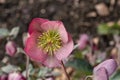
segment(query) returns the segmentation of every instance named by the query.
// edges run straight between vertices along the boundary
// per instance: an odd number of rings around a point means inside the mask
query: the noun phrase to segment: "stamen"
[[[45,50],[48,54],[52,56],[53,54],[54,56],[54,52],[58,50],[60,47],[61,49],[62,44],[60,36],[58,32],[53,30],[52,30],[42,33],[42,35],[38,37],[38,47],[43,48],[43,50]]]

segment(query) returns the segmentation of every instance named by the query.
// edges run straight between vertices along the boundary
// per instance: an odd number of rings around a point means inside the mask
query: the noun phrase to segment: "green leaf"
[[[19,32],[20,28],[17,26],[18,27],[14,27],[11,31],[9,35],[9,36],[13,36],[13,38],[16,38]]]
[[[4,74],[3,73],[0,69],[0,75]]]
[[[89,48],[91,47],[87,46],[84,50],[80,51],[82,50],[75,50],[74,52],[74,56],[75,58],[84,59],[84,56],[89,53]]]
[[[110,28],[119,29],[120,29],[120,25],[116,23],[114,23],[114,25]]]
[[[115,34],[120,34],[120,25],[116,23],[115,23],[111,26],[110,26],[107,24],[102,24],[97,27],[97,30],[100,35]]]
[[[107,25],[108,24],[102,24],[98,26],[97,29],[98,33],[101,35],[105,35],[109,33],[110,29]]]
[[[75,58],[77,58],[82,59],[83,57],[82,52],[80,50],[76,50],[74,53]]]
[[[36,69],[34,69],[32,64],[29,64],[29,71],[28,69],[29,75],[33,75],[35,71],[34,70]],[[26,76],[26,70],[22,72],[22,75]]]
[[[41,67],[38,73],[39,78],[40,77],[44,77],[47,73],[51,71],[51,69],[46,67]]]
[[[119,70],[109,79],[112,80],[120,80],[120,70]]]
[[[91,75],[92,74],[92,70],[93,70],[91,65],[86,61],[84,59],[80,59],[76,58],[76,59],[71,60],[73,61],[68,61],[68,64],[67,62],[66,66],[70,66],[73,67],[76,71],[75,77],[77,78],[78,77],[79,78],[81,76]]]
[[[8,29],[4,28],[0,28],[0,38],[2,38],[8,36],[9,32]]]
[[[16,71],[21,70],[19,67],[9,64],[8,65],[1,67],[1,71],[6,72],[4,73],[8,73]]]

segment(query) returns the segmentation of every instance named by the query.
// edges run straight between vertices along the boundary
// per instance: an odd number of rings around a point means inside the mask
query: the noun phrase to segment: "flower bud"
[[[17,51],[17,49],[16,44],[12,41],[8,41],[6,45],[5,46],[6,53],[11,56],[14,56]]]
[[[82,34],[81,36],[80,34],[79,40],[77,42],[79,45],[79,49],[82,50],[85,48],[88,42],[89,38],[87,34]]]
[[[108,74],[108,76],[111,76],[113,73],[113,71],[114,73],[117,67],[117,62],[113,59],[107,59],[109,60],[104,61],[95,67],[93,72],[96,73],[97,71],[98,70],[103,67],[104,68],[105,68]]]
[[[8,80],[26,80],[24,76],[23,75],[19,73],[13,72],[14,73],[10,73],[8,76]]]

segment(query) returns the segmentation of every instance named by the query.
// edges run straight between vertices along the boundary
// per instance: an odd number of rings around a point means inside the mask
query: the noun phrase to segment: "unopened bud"
[[[12,41],[8,41],[6,44],[5,49],[7,54],[11,56],[14,56],[17,50],[16,44]]]
[[[80,34],[79,40],[77,42],[79,45],[79,49],[82,50],[85,48],[88,42],[89,37],[88,36],[87,34],[82,34],[81,36]]]

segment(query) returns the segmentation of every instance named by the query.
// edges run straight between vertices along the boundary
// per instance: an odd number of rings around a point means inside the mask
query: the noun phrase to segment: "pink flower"
[[[83,50],[86,46],[89,40],[89,38],[87,34],[82,34],[81,36],[80,34],[79,40],[77,42],[79,46],[77,47],[81,50]]]
[[[11,56],[14,56],[17,50],[16,45],[13,41],[8,41],[5,46],[6,53]]]
[[[14,72],[12,74],[11,72],[8,76],[8,80],[26,80],[22,75],[22,74]]]
[[[63,23],[59,21],[50,21],[46,19],[38,18],[34,18],[36,19],[33,19],[29,26],[29,31],[30,37],[27,39],[25,47],[25,51],[28,56],[33,60],[37,62],[40,62],[46,66],[51,67],[56,67],[60,65],[60,61],[63,60],[69,56],[73,49],[73,42],[71,36],[67,33],[65,28],[64,27]]]
[[[108,80],[109,76],[111,76],[116,69],[117,68],[117,64],[115,60],[114,59],[111,59],[107,60],[101,63],[97,66],[95,67],[93,72],[94,74],[94,80]]]

